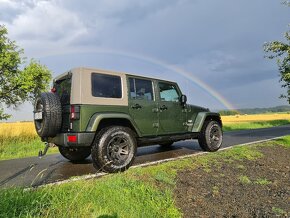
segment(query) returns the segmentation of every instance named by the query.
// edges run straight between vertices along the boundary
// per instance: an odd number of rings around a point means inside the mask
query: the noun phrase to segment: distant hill
[[[288,112],[290,112],[290,105],[282,105],[284,106],[280,106],[265,108],[250,108],[246,109],[230,110],[222,110],[218,112],[222,115],[228,115],[245,114],[256,114],[271,113]]]

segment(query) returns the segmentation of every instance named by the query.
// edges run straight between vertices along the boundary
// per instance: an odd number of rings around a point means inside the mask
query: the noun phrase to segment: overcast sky
[[[200,105],[214,109],[220,109],[228,107],[240,108],[267,107],[288,104],[277,97],[285,91],[280,87],[278,71],[275,61],[264,59],[263,42],[283,39],[283,34],[287,29],[290,22],[290,8],[283,6],[279,0],[242,0],[238,1],[228,0],[117,0],[14,0],[0,0],[0,24],[4,24],[7,28],[11,39],[16,40],[17,44],[25,50],[25,56],[38,60],[54,72],[54,76],[78,66],[85,66],[125,72],[177,81],[188,98],[190,103]],[[15,112],[15,120],[32,119],[32,107],[28,103]]]

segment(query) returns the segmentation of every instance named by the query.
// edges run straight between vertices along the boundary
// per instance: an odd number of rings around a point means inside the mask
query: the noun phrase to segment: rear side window
[[[67,77],[67,78],[55,81],[54,87],[56,90],[57,95],[60,97],[60,102],[61,100],[62,105],[66,105],[70,104],[70,100],[71,86],[71,77]]]
[[[118,76],[95,73],[92,73],[91,79],[92,83],[92,96],[96,97],[109,98],[120,98],[122,97],[121,78]]]
[[[152,81],[144,79],[130,78],[129,77],[130,89],[130,97],[131,99],[146,100],[152,101],[153,100],[153,96]]]

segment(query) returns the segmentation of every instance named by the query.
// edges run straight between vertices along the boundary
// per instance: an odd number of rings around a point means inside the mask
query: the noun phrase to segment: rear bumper
[[[53,143],[58,146],[71,147],[88,147],[92,145],[94,139],[95,133],[96,132],[90,132],[88,133],[64,133],[58,134],[54,137],[52,138],[48,138],[48,142]],[[77,140],[73,141],[69,141],[69,136],[72,136]]]

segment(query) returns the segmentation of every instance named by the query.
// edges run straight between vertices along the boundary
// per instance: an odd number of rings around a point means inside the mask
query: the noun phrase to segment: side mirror
[[[181,95],[180,98],[180,102],[183,107],[186,103],[187,101],[187,96],[185,95]]]

